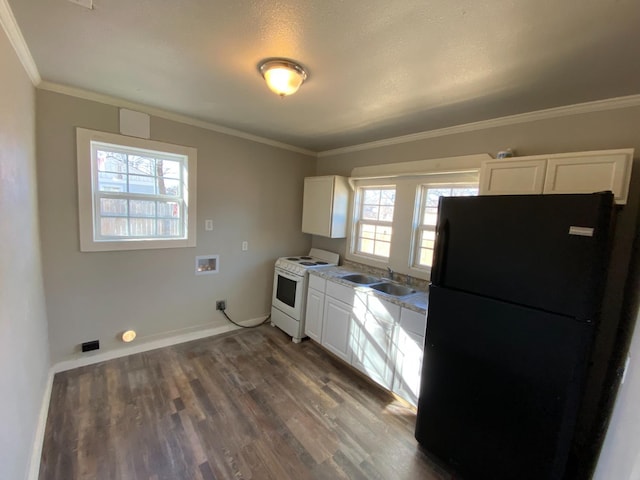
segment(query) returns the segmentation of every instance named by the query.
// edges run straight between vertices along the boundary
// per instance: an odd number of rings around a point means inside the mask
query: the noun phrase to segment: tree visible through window
[[[184,158],[177,157],[171,160],[157,156],[122,152],[116,147],[103,144],[93,145],[97,164],[96,219],[96,239],[119,238],[181,238],[184,234],[183,170]]]
[[[191,148],[82,129],[77,129],[80,221],[81,225],[81,246],[83,251],[178,247],[195,245],[195,186],[196,150]]]

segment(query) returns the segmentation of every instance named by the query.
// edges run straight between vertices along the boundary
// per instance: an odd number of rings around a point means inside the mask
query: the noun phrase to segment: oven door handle
[[[278,268],[278,269],[275,270],[276,274],[293,281],[298,282],[302,280],[302,277],[291,274],[282,270]]]

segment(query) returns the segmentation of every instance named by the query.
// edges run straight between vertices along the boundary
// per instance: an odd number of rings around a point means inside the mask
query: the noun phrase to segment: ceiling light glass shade
[[[269,88],[275,93],[280,96],[287,96],[295,93],[307,78],[307,73],[301,66],[294,62],[284,59],[271,59],[260,63],[258,67]]]

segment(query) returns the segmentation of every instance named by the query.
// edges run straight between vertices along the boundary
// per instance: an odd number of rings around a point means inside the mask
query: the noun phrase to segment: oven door
[[[304,278],[276,268],[274,276],[274,284],[272,302],[272,306],[276,308],[297,320],[301,320],[303,298],[302,298],[304,287],[303,282]]]

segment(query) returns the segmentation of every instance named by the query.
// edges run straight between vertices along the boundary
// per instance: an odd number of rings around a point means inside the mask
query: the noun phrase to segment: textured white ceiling
[[[93,11],[64,0],[8,0],[43,79],[152,106],[312,150],[319,151],[497,117],[570,104],[640,93],[640,0],[401,0],[94,0]],[[296,95],[282,99],[269,92],[255,66],[261,59],[275,56],[296,59],[309,70],[309,79]]]

